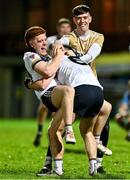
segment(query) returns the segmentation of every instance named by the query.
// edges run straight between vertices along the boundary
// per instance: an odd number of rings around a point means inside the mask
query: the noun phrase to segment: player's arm
[[[90,48],[86,54],[81,56],[80,57],[80,53],[79,56],[77,52],[77,55],[75,52],[75,56],[69,56],[70,59],[74,62],[78,62],[80,64],[84,64],[82,65],[87,64],[88,64],[92,62],[100,53],[101,52],[101,48],[98,44],[94,43]]]
[[[101,50],[101,46],[100,46],[96,43],[94,43],[90,48],[86,54],[80,57],[81,60],[87,64],[89,64],[91,62],[100,54]]]
[[[61,61],[64,55],[63,48],[63,46],[59,44],[56,44],[53,48],[53,56],[54,54],[52,61],[49,63],[43,62],[45,61],[40,61],[36,63],[33,67],[34,70],[45,78],[49,78],[53,76],[54,76],[58,69]]]
[[[71,58],[74,58],[74,61],[77,61],[82,64],[83,63],[88,64],[90,63],[100,54],[104,40],[104,36],[101,34],[96,37],[91,46],[88,50],[84,55],[80,54],[78,56],[78,52],[77,55],[75,52],[76,56]]]
[[[101,34],[97,36],[97,39],[96,37],[91,47],[89,48],[88,52],[84,55],[80,57],[81,60],[87,64],[91,63],[96,57],[100,54],[104,40],[104,36]]]
[[[29,89],[38,90],[42,90],[48,87],[48,86],[54,77],[51,77],[47,79],[41,79],[34,82],[30,79],[28,78],[26,78],[24,82],[25,86]]]
[[[50,80],[49,82],[47,78],[45,81],[45,78],[44,80],[40,80],[33,82],[29,83],[28,86],[29,89],[38,90],[42,90],[46,88],[50,82]],[[51,78],[50,77],[50,79],[51,79]]]

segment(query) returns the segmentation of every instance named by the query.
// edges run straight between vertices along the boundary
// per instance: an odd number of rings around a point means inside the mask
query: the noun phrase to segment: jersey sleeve
[[[100,46],[102,47],[103,46],[104,38],[103,34],[97,34],[99,35],[95,37],[95,39],[94,43],[96,43]]]
[[[24,58],[23,58],[26,64],[27,64],[33,69],[36,63],[39,63],[37,62],[41,61],[41,57],[36,53],[32,52],[27,52],[26,54],[25,52]]]

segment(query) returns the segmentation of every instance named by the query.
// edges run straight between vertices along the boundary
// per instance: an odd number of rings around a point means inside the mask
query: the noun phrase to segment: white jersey
[[[55,42],[58,38],[57,39],[57,35],[53,35],[55,36],[51,36],[47,38],[48,49],[49,47],[49,46],[53,44],[54,42],[55,44]]]
[[[101,87],[102,89],[102,87],[97,79],[94,74],[90,66],[88,65],[81,65],[73,62],[66,56],[65,55],[61,63],[58,73],[58,81],[62,84],[66,85],[70,85],[70,86],[74,87],[85,84],[87,85],[91,85]]]
[[[31,52],[26,52],[24,55],[23,59],[25,64],[25,67],[28,72],[31,76],[33,81],[37,81],[38,80],[43,79],[43,76],[39,74],[35,71],[34,72],[32,65],[33,67],[33,65],[38,59],[41,60],[41,58],[37,53]],[[57,85],[57,83],[55,79],[53,79],[50,83],[48,87],[46,89],[37,91],[35,89],[36,96],[37,94],[38,99],[40,99],[40,98],[49,88]]]

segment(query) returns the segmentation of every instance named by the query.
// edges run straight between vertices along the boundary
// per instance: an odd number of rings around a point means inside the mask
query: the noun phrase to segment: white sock
[[[54,159],[54,170],[58,169],[59,171],[63,171],[62,164],[63,166],[63,160],[61,159]]]
[[[90,166],[95,164],[96,163],[97,163],[96,159],[90,159],[89,164],[90,162]]]
[[[97,158],[97,168],[102,166],[102,162],[103,158]]]
[[[97,167],[97,163],[96,159],[90,159],[89,162],[90,171],[93,172],[95,168],[96,165]]]
[[[48,156],[47,156],[45,161],[45,165],[44,163],[43,167],[48,165],[52,164],[52,157]]]
[[[95,135],[95,139],[98,144],[100,141],[100,135]]]
[[[65,128],[66,133],[68,131],[74,132],[73,131],[72,125],[66,125]]]

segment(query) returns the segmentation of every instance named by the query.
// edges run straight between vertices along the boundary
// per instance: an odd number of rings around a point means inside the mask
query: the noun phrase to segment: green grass
[[[0,120],[0,179],[49,179],[47,178],[56,179],[58,178],[63,179],[83,179],[92,178],[88,174],[88,165],[87,158],[84,152],[84,146],[78,130],[78,122],[74,123],[74,128],[76,136],[77,141],[76,145],[65,145],[64,166],[64,170],[65,172],[63,176],[59,177],[47,176],[43,178],[36,177],[36,172],[40,170],[42,167],[46,152],[48,143],[47,139],[47,135],[48,121],[46,121],[44,132],[42,139],[42,143],[41,143],[40,147],[35,148],[32,143],[34,139],[37,127],[36,120],[15,120]],[[113,155],[110,157],[104,157],[103,165],[107,171],[107,175],[97,175],[93,178],[100,179],[126,179],[130,178],[130,142],[125,141],[124,139],[126,132],[122,129],[115,123],[112,120],[111,125],[109,147],[113,150]]]

